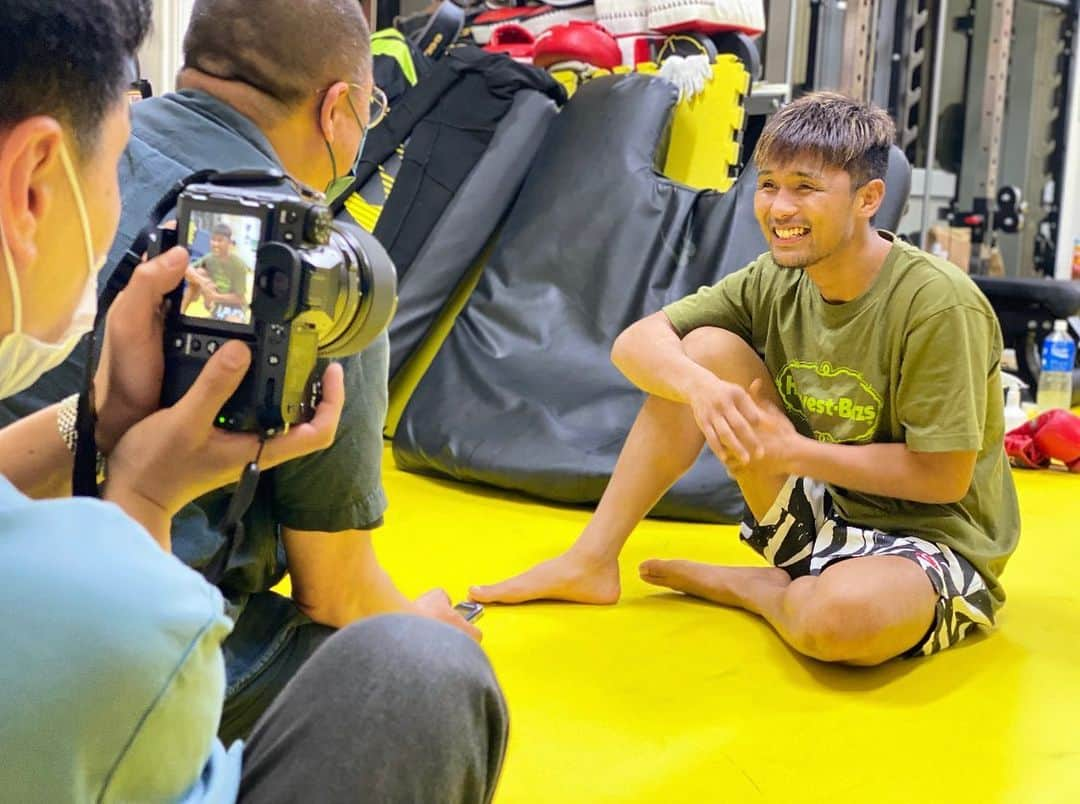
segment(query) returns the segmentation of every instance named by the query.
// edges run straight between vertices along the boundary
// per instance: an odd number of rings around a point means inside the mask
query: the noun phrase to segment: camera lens
[[[387,327],[395,311],[397,299],[396,272],[391,259],[376,238],[355,224],[335,220],[330,231],[328,248],[335,256],[340,255],[335,297],[332,303],[332,323],[328,329],[320,332],[318,354],[322,357],[342,357],[360,352],[367,346]],[[316,289],[317,282],[309,280],[309,291]]]

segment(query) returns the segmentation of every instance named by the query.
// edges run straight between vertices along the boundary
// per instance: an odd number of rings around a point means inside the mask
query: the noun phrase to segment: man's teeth
[[[777,228],[774,230],[780,239],[788,239],[800,236],[808,232],[808,227],[795,227],[793,228]]]

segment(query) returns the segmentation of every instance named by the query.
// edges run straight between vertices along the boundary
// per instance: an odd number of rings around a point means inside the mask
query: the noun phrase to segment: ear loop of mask
[[[72,190],[81,226],[86,253],[88,274],[95,271],[95,264],[88,214],[71,158],[65,142],[61,141],[59,152],[59,156]],[[22,328],[22,311],[21,288],[15,268],[13,256],[8,246],[5,233],[0,225],[0,241],[7,275],[12,288],[12,332],[20,332]]]
[[[369,127],[363,124],[359,115],[351,99],[351,93],[346,92],[346,99],[349,107],[361,131],[361,138],[357,149],[357,153],[350,171],[354,175],[359,164],[368,132]]]
[[[12,330],[15,334],[21,331],[22,319],[21,286],[15,268],[13,256],[8,246],[5,234],[0,224],[0,239],[6,271],[11,286],[12,304]]]
[[[336,160],[331,146],[328,139],[324,136],[324,141],[330,160],[332,168],[332,177],[331,185],[338,180],[338,174],[336,164]]]
[[[88,215],[80,184],[68,151],[66,144],[62,141],[59,154],[63,166],[72,189],[77,209],[80,219],[87,259],[88,273],[94,274],[97,268],[95,260]]]
[[[359,115],[352,101],[350,91],[346,90],[345,97],[348,105],[362,133],[360,142],[358,146],[356,158],[350,172],[355,172],[356,166],[358,164],[368,132],[368,127],[363,124]],[[324,142],[332,167],[332,180],[329,186],[333,186],[340,178],[337,170],[336,161],[331,145],[327,137],[323,136]]]

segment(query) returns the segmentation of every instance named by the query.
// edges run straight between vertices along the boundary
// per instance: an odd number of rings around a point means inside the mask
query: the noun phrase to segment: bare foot
[[[520,603],[533,600],[548,599],[594,604],[613,604],[618,601],[621,590],[617,560],[601,561],[585,557],[570,550],[505,581],[492,585],[471,587],[468,595],[471,600],[478,602]]]
[[[782,588],[790,584],[791,578],[785,570],[774,567],[729,567],[682,560],[654,560],[643,561],[639,569],[641,578],[651,584],[665,587],[727,606],[748,608],[748,591],[753,587],[769,586]]]

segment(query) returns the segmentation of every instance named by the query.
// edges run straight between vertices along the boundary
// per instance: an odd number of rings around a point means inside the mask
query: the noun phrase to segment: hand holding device
[[[416,611],[423,616],[438,620],[459,630],[478,642],[482,640],[482,633],[459,608],[451,606],[450,599],[443,589],[433,589],[418,598],[414,604]],[[479,615],[479,611],[473,611],[471,619],[475,620]]]
[[[126,288],[117,296],[106,319],[104,342],[94,381],[98,419],[96,433],[98,449],[107,455],[128,429],[159,408],[163,368],[163,297],[179,285],[188,263],[187,253],[183,249],[174,248],[138,266]]]
[[[204,366],[193,385],[175,405],[150,415],[129,429],[110,454],[104,497],[120,505],[159,538],[168,533],[170,518],[182,505],[212,490],[233,482],[260,450],[260,438],[253,434],[227,432],[214,426],[216,412],[234,392],[249,368],[251,353],[245,345],[229,341]],[[324,395],[311,422],[300,424],[281,437],[265,442],[258,465],[264,469],[327,447],[333,442],[345,397],[342,367],[333,363],[323,375]]]
[[[484,608],[482,604],[467,600],[460,602],[454,606],[454,610],[460,614],[467,622],[474,622],[480,619],[483,614]]]

